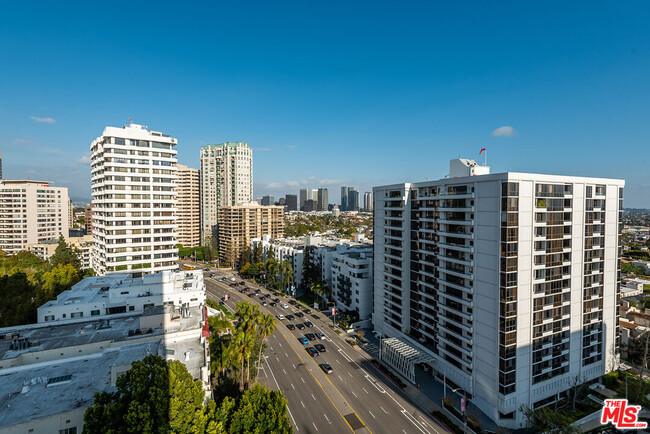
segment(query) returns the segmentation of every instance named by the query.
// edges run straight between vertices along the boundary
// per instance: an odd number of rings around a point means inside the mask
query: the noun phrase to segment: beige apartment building
[[[200,246],[200,184],[199,170],[182,165],[177,165],[177,185],[178,233],[178,243],[186,247]]]
[[[84,208],[84,218],[86,233],[88,235],[92,235],[93,227],[93,214],[92,203],[91,203]]]
[[[249,241],[254,238],[260,238],[264,235],[269,235],[272,239],[284,237],[284,206],[262,206],[254,202],[236,206],[225,206],[221,208],[221,216],[219,226],[219,248],[221,264],[234,266],[238,261],[242,248],[249,248]]]
[[[48,182],[29,180],[0,180],[0,249],[11,254],[24,250],[28,244],[41,242],[56,239],[61,235],[67,237],[69,233],[68,199],[68,189],[64,187],[54,187]]]
[[[93,244],[92,235],[87,235],[80,237],[75,237],[63,238],[67,245],[78,250],[78,257],[81,265],[81,269],[88,269],[92,268],[92,246]],[[26,246],[25,250],[29,251],[44,260],[48,261],[55,252],[58,245],[58,239],[53,239],[44,242],[36,243],[31,243]]]

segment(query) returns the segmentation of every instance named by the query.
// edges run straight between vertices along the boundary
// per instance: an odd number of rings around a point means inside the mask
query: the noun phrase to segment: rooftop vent
[[[49,379],[47,383],[47,387],[53,386],[70,382],[72,378],[72,375],[63,375],[65,376],[54,377]]]

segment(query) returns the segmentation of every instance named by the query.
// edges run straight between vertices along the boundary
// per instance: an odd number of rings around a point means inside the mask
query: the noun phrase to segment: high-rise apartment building
[[[321,188],[317,190],[317,210],[320,211],[328,211],[328,189],[326,188]]]
[[[177,198],[178,220],[178,243],[186,247],[200,246],[200,181],[199,170],[182,165],[177,165]]]
[[[297,211],[298,209],[298,205],[297,196],[295,195],[287,194],[285,197],[285,206],[287,211]]]
[[[68,222],[69,228],[74,228],[75,224],[74,211],[74,209],[72,201],[68,198]]]
[[[2,164],[1,151],[0,153],[0,180],[3,179],[2,170]]]
[[[219,224],[218,243],[221,264],[233,266],[238,263],[242,248],[249,248],[250,239],[260,238],[264,235],[268,235],[272,238],[281,238],[284,234],[284,206],[261,206],[254,202],[235,206],[223,206],[222,211],[222,216]]]
[[[312,189],[311,192],[311,198],[316,204],[318,201],[318,189]]]
[[[366,211],[372,211],[373,207],[372,200],[372,193],[370,192],[366,192],[364,193],[363,202],[364,204],[363,209]]]
[[[27,244],[44,242],[55,239],[62,235],[68,238],[69,224],[68,189],[64,187],[52,187],[48,182],[28,180],[0,180],[0,250],[12,254],[26,249]]]
[[[348,191],[347,204],[347,211],[359,211],[359,203],[360,195],[359,191],[352,188],[351,187]]]
[[[91,203],[84,208],[84,221],[86,232],[86,234],[91,235],[92,235],[93,225],[93,216],[92,203]]]
[[[177,242],[176,187],[176,139],[155,131],[150,131],[144,125],[130,124],[121,128],[107,126],[101,135],[91,143],[91,166],[93,229],[94,249],[93,266],[98,275],[118,272],[140,275],[167,270],[177,269],[178,251],[174,246]]]
[[[244,142],[227,142],[222,144],[205,146],[201,150],[201,241],[204,245],[209,238],[217,236],[217,227],[219,220],[221,207],[251,202],[253,198],[253,164],[252,149]]]
[[[520,410],[522,405],[537,408],[565,396],[573,381],[590,381],[618,367],[618,301],[620,289],[620,255],[621,219],[624,180],[517,173],[489,174],[489,168],[470,160],[452,160],[449,179],[374,187],[374,327],[385,339],[382,345],[383,359],[415,382],[414,363],[428,362],[436,376],[450,384],[501,426],[517,429],[524,420]],[[403,348],[415,349],[412,354]]]
[[[299,210],[304,210],[304,205],[307,200],[311,198],[308,197],[308,189],[300,189],[299,194]]]

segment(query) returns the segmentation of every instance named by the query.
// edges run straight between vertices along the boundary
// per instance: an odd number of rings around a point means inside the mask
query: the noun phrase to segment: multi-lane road
[[[398,393],[397,387],[370,363],[369,357],[352,348],[328,326],[329,321],[321,312],[313,312],[290,320],[277,320],[275,333],[268,338],[264,364],[260,365],[259,381],[271,388],[283,391],[288,401],[289,415],[297,433],[342,433],[346,432],[385,434],[403,433],[408,434],[441,434],[447,431],[426,413],[421,411]],[[262,305],[257,296],[251,297],[239,292],[244,286],[229,287],[229,282],[219,282],[220,277],[233,277],[232,272],[210,269],[215,278],[205,277],[208,298],[219,301],[228,293],[230,299],[223,304],[232,312],[239,301],[247,301],[259,305],[260,310],[275,316],[293,314],[303,309],[290,305],[283,309],[282,304],[288,304],[289,298],[273,295],[264,301],[268,304],[274,298],[280,298],[280,302],[275,307]],[[322,332],[326,339],[313,341],[303,346],[297,339],[305,334]],[[312,346],[320,342],[326,347],[326,351],[313,358],[305,351],[305,347]],[[285,326],[290,323],[295,325],[309,321],[314,324],[312,328],[290,330]],[[322,362],[329,364],[334,369],[331,374],[324,373],[319,366]],[[258,288],[262,290],[261,295],[270,293],[250,282],[245,282],[252,292]]]

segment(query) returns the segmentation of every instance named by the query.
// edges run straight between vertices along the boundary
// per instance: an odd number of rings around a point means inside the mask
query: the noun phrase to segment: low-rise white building
[[[361,321],[371,318],[372,313],[373,303],[373,295],[372,248],[368,248],[363,250],[358,250],[334,253],[331,270],[332,274],[332,296],[335,303],[339,309],[346,311],[356,311]]]
[[[109,315],[132,314],[142,313],[146,308],[165,305],[193,307],[205,304],[205,288],[201,269],[184,271],[165,271],[140,277],[133,277],[129,274],[114,274],[103,276],[88,277],[75,285],[69,290],[58,295],[56,300],[52,300],[38,308],[38,322],[78,321],[88,318],[98,318]]]
[[[81,269],[83,270],[92,268],[92,250],[93,242],[92,235],[87,235],[80,237],[72,237],[64,238],[67,245],[78,250],[79,252],[78,257],[81,265]],[[31,243],[26,246],[26,250],[31,252],[42,259],[48,261],[55,252],[58,245],[58,239],[53,239],[51,240],[39,243]]]

